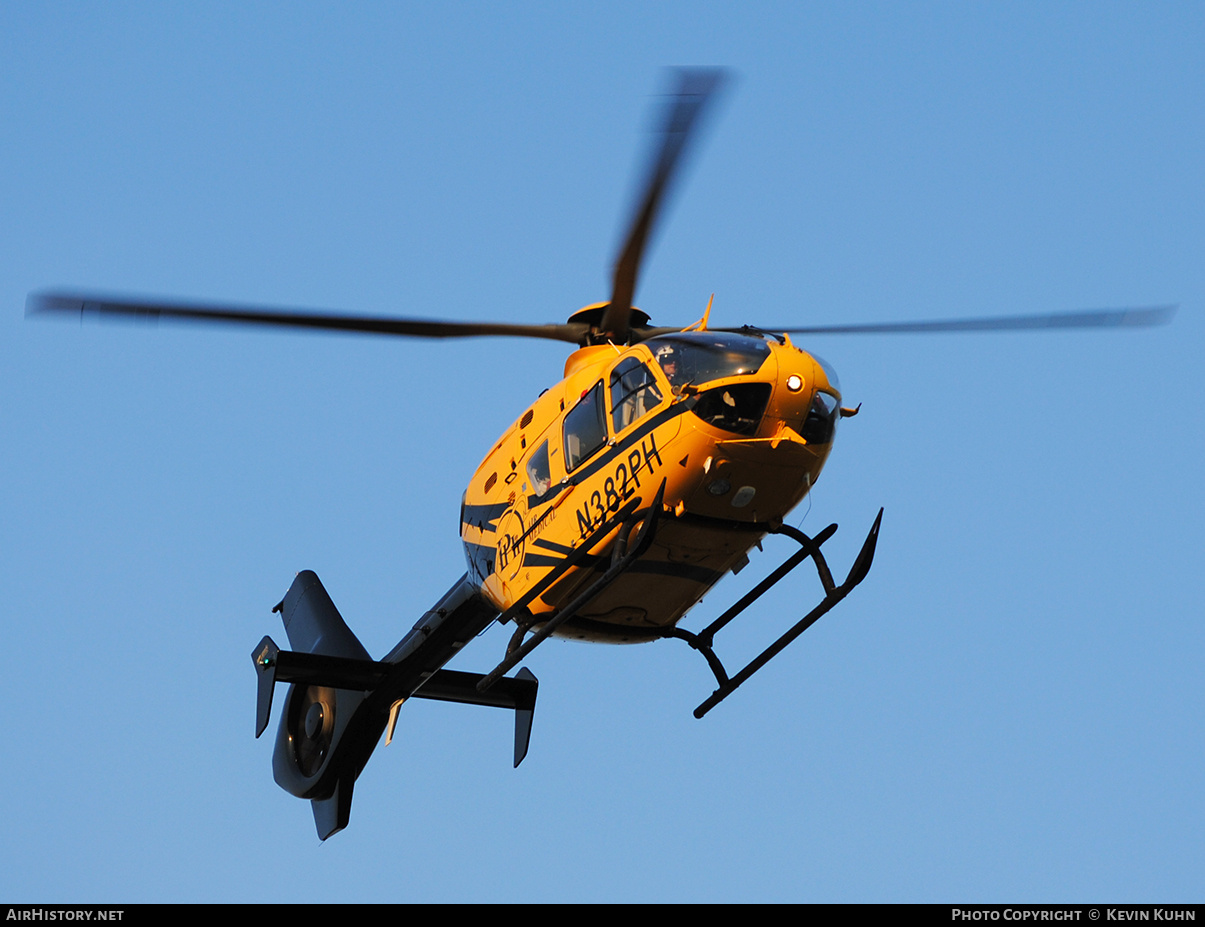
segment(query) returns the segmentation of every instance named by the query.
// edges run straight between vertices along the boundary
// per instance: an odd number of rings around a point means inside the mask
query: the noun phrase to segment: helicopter
[[[834,524],[811,536],[784,522],[821,476],[840,423],[859,411],[843,404],[838,375],[823,359],[796,346],[791,337],[812,334],[874,334],[1148,326],[1170,321],[1174,305],[1025,316],[851,325],[711,327],[712,302],[693,325],[658,327],[633,303],[647,243],[692,143],[727,79],[721,69],[680,69],[666,101],[652,158],[615,261],[609,300],[577,310],[565,323],[459,322],[118,297],[92,293],[40,291],[28,296],[27,315],[69,314],[317,329],[439,339],[488,336],[543,338],[572,344],[560,381],[543,392],[492,445],[463,491],[458,521],[467,569],[386,655],[374,660],[350,629],[314,571],[299,572],[278,605],[290,650],[266,635],[251,652],[257,680],[255,737],[268,728],[277,683],[288,683],[273,754],[273,776],[283,789],[310,802],[321,841],[349,825],[354,784],[383,736],[391,742],[402,705],[413,697],[505,708],[514,712],[514,766],[528,753],[539,680],[521,663],[549,636],[611,644],[678,639],[704,656],[717,687],[693,712],[701,719],[856,588],[872,568],[883,515],[880,508],[853,563],[838,582],[821,549],[838,528]],[[822,599],[739,670],[730,672],[715,651],[716,635],[805,561],[810,561],[825,591]],[[773,534],[795,543],[793,554],[699,632],[680,628],[681,621],[724,576],[744,570],[751,550]],[[499,662],[485,674],[446,669],[450,660],[494,622],[514,629]]]

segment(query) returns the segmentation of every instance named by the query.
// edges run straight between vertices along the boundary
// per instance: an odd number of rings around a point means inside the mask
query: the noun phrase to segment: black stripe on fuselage
[[[537,554],[527,552],[524,556],[522,565],[524,568],[535,567],[556,567],[563,563],[564,558]]]
[[[533,541],[533,546],[541,547],[566,556],[573,552],[574,548],[556,543],[543,538],[539,538]]]
[[[475,505],[466,503],[463,508],[462,524],[483,529],[488,526],[489,530],[496,530],[496,523],[499,518],[512,504],[508,501]]]

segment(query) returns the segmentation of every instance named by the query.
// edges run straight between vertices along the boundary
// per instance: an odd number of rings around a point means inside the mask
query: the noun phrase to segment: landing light
[[[738,508],[742,508],[748,505],[752,500],[756,492],[755,488],[747,485],[740,488],[736,493],[731,501],[732,506]]]

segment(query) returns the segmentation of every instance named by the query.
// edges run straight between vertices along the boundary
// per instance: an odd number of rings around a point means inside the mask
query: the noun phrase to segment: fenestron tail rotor
[[[315,685],[302,688],[293,695],[287,723],[293,752],[298,765],[304,775],[313,776],[320,770],[332,745],[335,723],[336,700],[334,690],[328,687]]]

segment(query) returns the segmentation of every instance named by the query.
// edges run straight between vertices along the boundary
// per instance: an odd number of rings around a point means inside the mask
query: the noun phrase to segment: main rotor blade
[[[676,72],[679,78],[677,93],[667,102],[658,153],[653,161],[628,233],[615,264],[611,300],[600,322],[600,330],[622,340],[626,339],[629,327],[629,319],[643,253],[660,205],[707,103],[721,86],[726,73],[721,69],[681,69]]]
[[[764,331],[794,334],[882,334],[1004,331],[1051,329],[1136,327],[1150,327],[1170,322],[1179,305],[1162,306],[1088,310],[1036,315],[956,319],[925,321],[796,327],[757,326]],[[740,329],[723,329],[728,332]]]
[[[242,306],[221,306],[152,300],[112,298],[93,294],[48,291],[31,293],[26,302],[26,315],[49,314],[74,314],[95,313],[100,315],[149,320],[165,319],[187,321],[275,326],[431,338],[447,338],[489,336],[535,337],[579,344],[588,335],[589,326],[579,323],[540,325],[482,322],[454,322],[406,318],[378,317]]]

